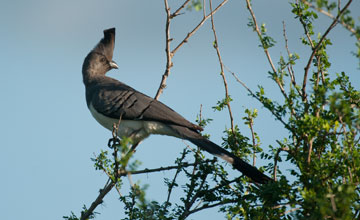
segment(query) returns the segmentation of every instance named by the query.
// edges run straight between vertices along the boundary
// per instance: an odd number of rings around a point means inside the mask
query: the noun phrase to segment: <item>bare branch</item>
[[[213,14],[214,13],[210,13],[211,17],[212,30],[214,35],[214,47],[216,50],[220,66],[221,71],[220,73],[222,77],[225,89],[225,97],[227,101],[229,98],[229,95],[227,81],[224,72],[224,64],[223,64],[220,52],[218,45],[218,41],[214,23]],[[234,126],[233,117],[231,109],[231,106],[229,101],[226,102],[228,109],[231,125],[232,132],[233,130],[234,132]],[[212,0],[209,0],[210,11],[212,12]]]
[[[170,39],[170,26],[171,18],[170,9],[168,5],[168,1],[166,0],[164,0],[166,15],[167,15],[166,20],[166,29],[165,27],[166,35],[166,50],[165,48],[166,53],[167,61],[165,73],[163,74],[161,82],[156,94],[155,99],[158,100],[163,91],[166,86],[166,80],[170,73],[170,70],[173,65],[172,61],[173,53],[170,52],[170,43],[172,39]]]
[[[178,50],[178,49],[182,47],[195,32],[204,24],[206,20],[210,18],[210,16],[216,13],[228,0],[225,0],[219,4],[215,9],[214,11],[213,11],[202,19],[196,27],[190,32],[187,35],[183,40],[183,41],[178,44],[171,52],[173,54],[175,54]]]

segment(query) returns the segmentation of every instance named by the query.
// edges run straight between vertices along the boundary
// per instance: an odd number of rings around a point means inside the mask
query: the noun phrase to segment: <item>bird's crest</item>
[[[115,42],[115,28],[112,28],[104,30],[104,38],[101,39],[101,40],[96,46],[93,50],[93,52],[96,52],[105,55],[108,61],[112,61],[113,53]]]

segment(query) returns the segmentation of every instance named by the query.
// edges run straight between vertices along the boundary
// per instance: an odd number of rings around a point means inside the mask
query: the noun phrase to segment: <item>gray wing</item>
[[[184,126],[194,131],[202,130],[202,128],[188,121],[166,105],[152,98],[141,93],[122,83],[107,77],[106,82],[97,83],[96,88],[93,88],[91,102],[94,108],[100,113],[109,117],[119,119],[121,114],[122,119],[131,120],[137,120],[161,122],[167,124]]]

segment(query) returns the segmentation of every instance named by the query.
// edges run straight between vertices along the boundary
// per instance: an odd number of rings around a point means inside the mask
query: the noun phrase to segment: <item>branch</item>
[[[163,167],[151,169],[147,169],[147,168],[143,170],[135,171],[130,171],[120,170],[119,172],[119,176],[126,176],[129,174],[135,175],[138,174],[150,173],[163,171],[175,169],[179,169],[181,167],[188,167],[197,165],[199,163],[193,162],[195,163],[183,163],[179,165]],[[216,161],[217,160],[207,160],[200,162],[201,163],[208,163]]]
[[[338,14],[334,20],[331,24],[327,29],[324,34],[316,45],[311,55],[305,68],[304,78],[303,81],[302,94],[305,95],[306,95],[306,85],[308,72],[313,59],[316,53],[319,49],[326,36],[329,34],[330,30],[331,30],[335,27],[338,22],[338,20],[341,16],[346,10],[350,5],[352,2],[352,0],[349,0],[345,6],[343,8]]]
[[[227,81],[224,72],[224,64],[223,64],[219,48],[218,47],[218,41],[214,23],[213,15],[211,12],[211,19],[212,29],[214,36],[214,47],[216,50],[220,66],[221,72],[220,72],[222,77],[225,89],[225,97],[227,101],[229,96]],[[231,128],[233,132],[234,130],[234,126],[233,117],[231,109],[230,102],[229,101],[225,104],[227,104],[229,115],[231,124]],[[210,11],[212,12],[212,0],[209,0]]]
[[[201,27],[210,16],[216,13],[228,0],[225,0],[219,4],[215,9],[215,10],[211,12],[211,13],[204,17],[203,18],[197,26],[190,32],[187,35],[183,40],[183,41],[178,44],[175,48],[175,49],[170,52],[173,54],[175,54],[178,50],[179,48],[183,46],[183,44],[187,42],[190,37]]]
[[[295,208],[288,210],[281,214],[279,215],[281,216],[286,215],[290,213],[298,210],[302,208],[300,207],[296,207],[298,208]]]
[[[211,208],[221,205],[232,203],[237,203],[238,201],[238,199],[234,199],[230,200],[224,199],[224,200],[217,203],[212,204],[210,205],[206,204],[202,206],[199,208],[194,209],[190,211],[189,210],[189,215],[202,210],[204,209]]]
[[[238,193],[238,192],[234,190],[230,184],[235,183],[239,183],[241,178],[244,176],[236,177],[235,179],[231,180],[230,181],[220,176],[222,179],[224,183],[222,184],[217,185],[213,188],[208,190],[207,192],[213,192],[225,186],[229,186],[237,195],[241,196],[242,195]]]
[[[287,95],[282,84],[277,77],[278,73],[272,61],[270,54],[268,50],[264,45],[263,41],[261,40],[262,38],[256,18],[251,6],[250,0],[246,0],[247,6],[248,9],[250,13],[255,26],[255,31],[257,32],[258,36],[260,39],[263,46],[264,52],[274,73],[276,76],[274,79],[275,81],[278,85],[281,92],[286,99],[288,99]]]
[[[163,91],[166,86],[166,80],[170,73],[170,70],[173,65],[172,61],[173,53],[170,53],[170,43],[172,39],[170,39],[170,26],[171,18],[170,9],[168,5],[168,1],[166,0],[164,0],[166,15],[167,15],[166,20],[166,29],[165,27],[166,35],[166,50],[165,48],[167,60],[166,68],[165,72],[162,77],[162,80],[156,94],[155,99],[158,100]],[[180,10],[181,10],[181,8],[177,9]]]
[[[311,138],[309,142],[309,148],[308,152],[307,163],[310,164],[311,160],[311,155],[313,148],[313,144],[314,138]]]
[[[253,120],[254,119],[250,118],[249,126],[251,131],[252,136],[253,148],[254,149],[253,156],[253,166],[255,166],[256,162],[256,145],[257,147],[255,140],[255,136],[253,128]]]
[[[186,0],[174,13],[172,13],[170,18],[172,19],[173,18],[179,15],[181,10],[190,2],[190,0]]]
[[[90,208],[85,211],[84,210],[81,214],[80,220],[85,220],[89,219],[89,218],[93,213],[93,212],[97,206],[103,202],[103,199],[108,192],[115,186],[115,183],[112,181],[110,181],[110,183],[106,185],[105,186],[104,188],[100,190],[100,193],[94,202],[91,204]]]
[[[282,147],[278,149],[275,155],[274,160],[274,181],[277,181],[277,164],[280,152],[283,151],[287,151],[285,152],[289,151],[289,148],[287,147]],[[281,145],[282,145],[278,140],[277,142]]]
[[[298,89],[293,68],[293,66],[290,62],[289,66],[291,67],[288,67],[288,71],[290,75],[291,79],[291,81],[294,87],[297,91],[300,96],[301,96],[301,91]],[[285,47],[287,51],[287,52],[289,59],[291,54],[288,46],[288,40],[286,32],[286,26],[284,20],[283,22],[283,34],[285,42]]]

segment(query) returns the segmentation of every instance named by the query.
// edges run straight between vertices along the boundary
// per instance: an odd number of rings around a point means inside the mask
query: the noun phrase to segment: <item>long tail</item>
[[[262,184],[273,181],[272,179],[261,172],[255,167],[247,163],[233,154],[227,151],[221,147],[207,139],[203,137],[199,134],[185,127],[180,126],[172,125],[173,130],[177,133],[184,139],[188,140],[202,149],[210,153],[223,159],[229,163],[233,165],[233,167],[241,172],[245,175],[253,180],[254,182]]]

